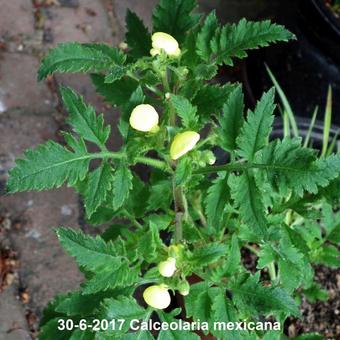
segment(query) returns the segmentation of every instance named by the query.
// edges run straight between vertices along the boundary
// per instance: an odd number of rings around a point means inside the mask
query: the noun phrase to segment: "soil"
[[[307,301],[304,297],[300,306],[300,308],[302,315],[302,319],[290,318],[285,322],[285,334],[292,338],[305,333],[318,333],[327,339],[333,339],[340,340],[340,269],[331,269],[322,265],[318,265],[314,266],[315,274],[315,281],[319,283],[322,287],[328,291],[329,299],[324,302],[320,301],[312,304]],[[257,257],[247,249],[242,248],[242,261],[244,266],[253,273],[256,271],[256,267]],[[261,276],[261,279],[265,281],[269,279],[268,275],[265,271]]]

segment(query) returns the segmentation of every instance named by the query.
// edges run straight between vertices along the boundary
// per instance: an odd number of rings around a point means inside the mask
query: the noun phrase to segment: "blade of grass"
[[[328,148],[326,155],[326,157],[330,156],[332,153],[334,149],[340,133],[340,130],[338,130],[333,138],[331,143],[329,147]]]
[[[279,84],[271,71],[267,65],[265,64],[266,69],[278,93],[285,111],[286,111],[289,118],[294,137],[298,137],[299,133],[296,121],[294,115],[294,114],[287,98]]]
[[[320,107],[316,106],[314,111],[313,114],[306,137],[305,138],[304,145],[302,146],[307,147],[308,147],[309,142],[311,137],[312,131],[314,127],[315,123],[319,108]]]
[[[327,152],[329,141],[329,134],[331,126],[332,114],[332,88],[333,87],[329,86],[328,90],[326,107],[324,120],[323,139],[323,143],[321,156],[325,156]]]
[[[290,137],[291,132],[290,129],[289,117],[286,110],[284,110],[283,115],[284,134],[285,139],[286,137]]]

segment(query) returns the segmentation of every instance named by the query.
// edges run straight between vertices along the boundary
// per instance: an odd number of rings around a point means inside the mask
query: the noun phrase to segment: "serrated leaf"
[[[275,91],[274,88],[265,93],[257,104],[254,112],[248,110],[247,120],[244,124],[236,141],[238,148],[237,152],[239,156],[251,161],[253,160],[257,151],[264,147],[271,132],[271,129],[274,118],[273,113],[275,108],[274,99]]]
[[[265,208],[263,204],[261,194],[258,188],[254,178],[251,173],[246,172],[239,176],[229,176],[230,179],[229,184],[231,189],[232,197],[235,201],[236,207],[239,207],[241,217],[245,224],[252,230],[259,240],[265,238],[267,231],[267,221],[265,215]]]
[[[197,340],[201,338],[196,334],[192,332],[185,330],[181,329],[181,327],[179,323],[179,320],[174,318],[170,314],[162,312],[163,311],[158,311],[158,313],[162,321],[167,323],[168,324],[173,324],[177,323],[178,325],[177,329],[175,329],[161,330],[158,337],[158,340],[180,340],[184,339],[193,340]]]
[[[219,288],[216,292],[218,293],[213,297],[212,302],[212,321],[216,323],[216,324],[221,323],[226,323],[230,322],[234,323],[239,321],[237,316],[237,312],[232,303],[227,297],[224,289]],[[217,326],[211,329],[211,333],[218,338],[223,338],[226,332],[223,326],[220,330]],[[228,330],[228,339],[235,340],[242,339],[242,337],[238,331],[234,330]]]
[[[210,270],[210,277],[213,282],[220,282],[223,278],[230,277],[234,275],[239,271],[240,267],[241,257],[240,248],[238,242],[238,238],[236,234],[233,234],[230,244],[226,253],[226,258],[222,263],[221,261],[217,267]]]
[[[263,286],[261,282],[259,282],[259,273],[255,275],[249,276],[247,280],[243,282],[235,282],[230,287],[233,294],[233,301],[239,310],[252,316],[257,315],[270,315],[276,312],[294,316],[299,316],[300,314],[297,304],[289,294],[283,289],[274,286],[268,287]]]
[[[150,211],[162,209],[166,211],[167,211],[171,203],[172,199],[172,191],[171,186],[167,180],[162,180],[153,185],[150,189],[150,195],[148,201],[148,210]]]
[[[220,259],[222,256],[226,256],[227,254],[227,248],[225,244],[217,243],[211,243],[206,245],[202,248],[195,248],[193,251],[192,255],[190,257],[190,261],[194,267],[195,266],[201,268],[206,265],[213,263]]]
[[[247,55],[246,50],[255,49],[267,46],[271,43],[281,41],[287,41],[296,37],[281,25],[273,24],[268,20],[264,21],[256,22],[247,21],[246,19],[243,19],[236,24],[228,24],[217,30],[215,35],[211,42],[212,56],[218,65],[224,63],[233,67],[233,62],[232,58],[245,58]]]
[[[98,74],[92,74],[91,79],[95,87],[97,92],[104,97],[105,101],[113,105],[120,106],[124,106],[128,102],[131,95],[136,90],[138,86],[138,82],[130,78],[118,80],[112,83],[105,83],[105,76]]]
[[[91,155],[86,152],[85,145],[80,140],[77,150],[73,152],[58,144],[52,141],[48,141],[47,143],[39,145],[36,149],[25,151],[25,159],[18,159],[14,168],[10,170],[10,176],[7,185],[8,191],[12,193],[17,192],[35,190],[39,191],[59,187],[67,181],[69,185],[73,185],[87,175]]]
[[[304,191],[316,194],[320,187],[325,187],[333,180],[339,176],[340,172],[340,155],[332,155],[327,158],[316,159],[316,153],[311,149],[306,149],[301,146],[301,139],[297,138],[286,138],[281,141],[277,140],[271,143],[262,150],[256,159],[260,163],[268,165],[266,173],[262,173],[266,181],[270,183],[273,189],[278,191],[284,195],[292,191],[302,198]]]
[[[147,330],[139,330],[139,331],[127,333],[122,336],[121,339],[124,340],[154,340],[154,338],[151,333]]]
[[[219,120],[221,128],[217,131],[220,139],[222,148],[229,152],[233,152],[236,148],[236,140],[240,133],[242,127],[244,123],[244,119],[243,115],[244,111],[244,97],[241,86],[237,86],[230,94],[226,102],[223,107],[223,116]]]
[[[100,147],[103,147],[108,138],[110,134],[110,126],[108,125],[104,128],[104,120],[103,115],[97,116],[93,107],[84,103],[83,97],[75,93],[72,89],[65,87],[61,87],[60,91],[64,104],[69,112],[68,122],[73,128],[76,133],[86,140],[94,143]]]
[[[108,293],[101,292],[97,294],[93,295],[83,295],[81,291],[74,291],[76,292],[71,292],[66,295],[64,299],[55,306],[55,312],[62,313],[68,316],[88,316],[92,315],[93,311],[99,307],[100,303],[103,299],[108,297],[108,295],[112,295],[112,292]]]
[[[156,260],[156,259],[158,255],[158,250],[162,249],[164,246],[162,241],[159,235],[159,231],[157,225],[150,221],[149,228],[149,230],[140,237],[137,247],[138,248],[138,252],[147,262],[151,263]]]
[[[68,228],[59,228],[55,230],[61,244],[68,254],[76,259],[78,265],[86,268],[91,271],[95,272],[105,267],[109,266],[115,267],[121,265],[121,258],[117,255],[112,243],[106,243],[100,236],[94,237],[85,234],[81,231]]]
[[[105,162],[95,170],[89,174],[88,178],[88,182],[85,195],[85,206],[87,217],[91,218],[92,215],[97,209],[106,199],[108,191],[110,191],[112,186],[113,177],[111,165]]]
[[[167,33],[171,35],[180,43],[182,43],[185,37],[185,33],[195,26],[198,22],[201,16],[197,14],[191,14],[197,6],[196,0],[175,0],[171,1],[165,0],[160,0],[159,4],[155,8],[152,15],[153,31],[156,32],[163,32]]]
[[[198,119],[197,112],[197,107],[194,107],[187,98],[177,95],[171,95],[170,99],[171,103],[172,104],[175,111],[181,119],[184,127],[192,130],[196,130],[197,128]]]
[[[212,40],[216,33],[216,31],[219,25],[217,19],[215,11],[212,11],[206,18],[202,27],[199,33],[198,32],[196,43],[197,53],[204,61],[208,62],[210,61],[211,53],[212,53],[210,44]]]
[[[86,72],[96,72],[101,71],[109,67],[109,66],[112,61],[108,56],[101,51],[79,43],[73,42],[71,43],[61,43],[55,48],[50,50],[49,52],[42,61],[41,65],[38,72],[38,80],[41,80],[45,78],[49,75],[55,72],[65,73]]]
[[[146,313],[146,311],[143,307],[138,304],[136,300],[133,297],[121,296],[120,297],[108,299],[105,299],[102,304],[99,312],[102,318],[109,320],[125,320],[123,329],[128,330],[129,328],[129,322],[134,319],[138,320],[143,318]]]
[[[175,177],[176,181],[176,185],[180,185],[184,183],[185,183],[191,179],[192,169],[192,163],[190,159],[186,158],[180,158],[176,167]]]
[[[228,177],[226,173],[220,173],[213,183],[209,188],[205,200],[205,207],[207,218],[208,225],[211,229],[216,231],[220,230],[223,225],[224,220],[223,217],[224,210],[227,204],[230,200],[230,192],[228,184]]]
[[[103,270],[97,273],[85,283],[83,290],[83,294],[93,294],[101,291],[105,291],[109,289],[122,288],[128,287],[132,285],[137,282],[140,271],[140,267],[130,267],[128,261],[124,259],[119,266],[108,266]]]
[[[112,65],[108,71],[107,75],[105,77],[105,83],[112,83],[120,79],[125,76],[128,69],[128,67],[119,65]]]
[[[133,176],[130,170],[125,162],[121,162],[115,171],[112,184],[113,188],[113,208],[116,210],[122,206],[129,195],[129,193],[132,188],[132,180]]]
[[[150,55],[151,43],[151,36],[144,24],[142,20],[133,12],[128,9],[126,16],[126,34],[125,38],[128,45],[129,50],[129,54],[136,58],[140,58],[141,57]]]
[[[211,121],[211,115],[219,115],[222,110],[223,106],[233,89],[234,89],[235,85],[231,84],[225,84],[224,86],[214,85],[205,85],[199,88],[193,100],[192,99],[192,104],[198,108],[199,118],[202,123]]]

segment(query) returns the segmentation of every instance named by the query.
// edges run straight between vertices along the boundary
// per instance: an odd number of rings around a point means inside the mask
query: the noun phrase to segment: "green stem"
[[[295,171],[299,171],[299,169],[292,167],[273,164],[264,164],[248,163],[234,162],[232,163],[215,166],[210,166],[200,169],[193,171],[194,176],[195,175],[202,174],[206,174],[220,172],[225,171],[229,172],[234,171],[245,171],[251,169],[257,169],[274,170]],[[302,172],[304,170],[302,169],[301,169]]]
[[[170,173],[172,173],[172,171],[165,162],[151,158],[142,156],[140,156],[135,158],[136,163],[140,163],[154,167]],[[114,159],[122,159],[126,157],[123,153],[115,152],[104,151],[102,152],[94,153],[86,155],[81,159],[105,159],[109,158]]]
[[[269,274],[271,279],[271,281],[275,281],[276,279],[276,273],[275,266],[274,262],[270,262],[272,263],[269,263],[267,267],[268,267]]]
[[[123,212],[126,216],[137,228],[142,229],[144,228],[143,225],[138,222],[134,216],[129,213],[125,208],[123,211]]]

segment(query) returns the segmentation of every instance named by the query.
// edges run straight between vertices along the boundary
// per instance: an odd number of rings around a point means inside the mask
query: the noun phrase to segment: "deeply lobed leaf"
[[[78,148],[73,152],[60,145],[52,141],[40,145],[34,150],[28,150],[25,154],[25,159],[20,159],[16,161],[16,166],[10,170],[10,177],[7,183],[8,191],[12,193],[22,191],[27,191],[34,190],[39,191],[59,187],[67,181],[68,185],[73,185],[79,180],[83,179],[87,174],[91,155],[87,153],[85,145],[81,140],[78,143]]]

